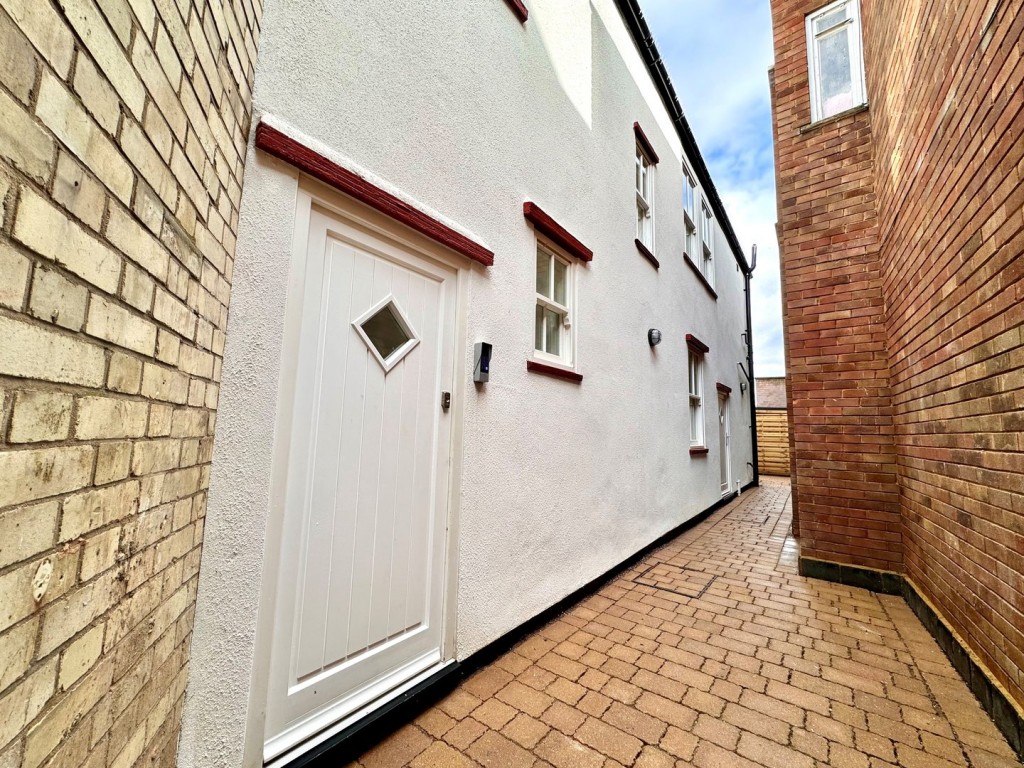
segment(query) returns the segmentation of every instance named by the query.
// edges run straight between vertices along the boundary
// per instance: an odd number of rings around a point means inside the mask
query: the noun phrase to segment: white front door
[[[729,493],[731,484],[730,428],[728,404],[729,400],[727,395],[720,393],[718,398],[719,408],[719,420],[720,466],[720,490],[723,495]]]
[[[355,718],[399,686],[441,662],[450,454],[450,419],[441,394],[452,389],[457,281],[456,271],[315,205],[309,210],[298,347],[288,459],[266,719],[265,759],[272,759],[346,718]]]

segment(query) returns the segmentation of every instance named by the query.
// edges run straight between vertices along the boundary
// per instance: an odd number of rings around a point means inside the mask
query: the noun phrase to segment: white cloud
[[[752,243],[758,244],[758,263],[753,282],[752,305],[756,375],[781,375],[784,371],[778,250],[774,227],[776,216],[768,72],[773,60],[770,0],[639,0],[669,73],[741,244],[748,250]]]

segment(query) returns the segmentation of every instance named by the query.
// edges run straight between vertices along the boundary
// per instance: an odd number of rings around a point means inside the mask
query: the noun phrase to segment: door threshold
[[[264,761],[264,768],[299,768],[313,764],[323,753],[331,750],[340,743],[349,741],[356,735],[373,730],[374,725],[393,710],[414,696],[423,688],[430,687],[457,670],[458,666],[454,659],[436,663],[353,713],[271,758]]]

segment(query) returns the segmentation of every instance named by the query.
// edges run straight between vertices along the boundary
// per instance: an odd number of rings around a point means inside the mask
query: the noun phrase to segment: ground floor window
[[[573,360],[571,327],[573,295],[572,285],[573,269],[572,263],[541,243],[537,246],[536,283],[535,349],[539,357],[548,358],[570,366]]]
[[[688,362],[688,379],[690,418],[690,441],[692,446],[704,446],[703,378],[703,354],[690,348]]]

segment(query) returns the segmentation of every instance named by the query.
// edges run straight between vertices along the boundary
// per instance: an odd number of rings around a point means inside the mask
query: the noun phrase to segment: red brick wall
[[[902,554],[891,399],[889,385],[874,187],[870,112],[864,111],[806,129],[810,119],[804,15],[822,5],[821,0],[774,0],[773,5],[776,62],[773,80],[774,122],[789,402],[791,416],[794,496],[803,556],[894,570],[901,569]]]
[[[901,474],[906,572],[1018,702],[1024,704],[1024,281],[1024,91],[1024,2],[1003,2],[983,39],[994,2],[934,3],[894,0],[864,9],[871,34],[866,39],[867,72],[874,133],[881,246],[882,288],[886,301],[893,407]]]
[[[1024,0],[972,0],[962,3],[862,2],[870,110],[799,132],[810,119],[803,17],[825,1],[775,0],[773,7],[776,56],[774,91],[780,237],[795,466],[802,556],[902,569],[1019,704],[1024,705],[1024,238],[1024,48]]]

